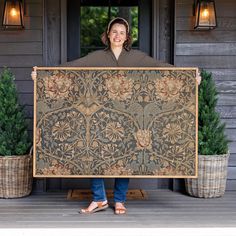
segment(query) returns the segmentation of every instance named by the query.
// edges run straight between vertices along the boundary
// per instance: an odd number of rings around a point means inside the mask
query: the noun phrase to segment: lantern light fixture
[[[201,30],[208,30],[216,28],[217,26],[216,11],[215,4],[214,0],[194,0],[194,6],[195,24],[194,29]]]
[[[2,25],[4,29],[13,29],[11,30],[20,29],[24,29],[23,14],[24,14],[23,9],[23,4],[22,0],[6,0],[4,1],[3,16]]]

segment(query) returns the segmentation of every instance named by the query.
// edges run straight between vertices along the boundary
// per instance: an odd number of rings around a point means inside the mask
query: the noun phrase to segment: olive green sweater
[[[132,49],[129,51],[125,51],[127,50],[123,49],[117,61],[114,54],[113,53],[110,49],[106,49],[104,50],[98,50],[88,54],[87,56],[68,62],[61,65],[59,66],[72,67],[172,67],[173,65],[163,62],[156,60],[145,53],[141,51]]]

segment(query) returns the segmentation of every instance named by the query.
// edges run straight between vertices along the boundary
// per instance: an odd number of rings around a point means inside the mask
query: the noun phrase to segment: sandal
[[[115,208],[114,206],[115,210],[115,214],[119,215],[126,214],[127,209],[125,208],[124,203],[121,203],[117,202],[116,204],[115,202]],[[121,204],[121,206],[116,206],[119,204],[120,205]]]
[[[107,209],[109,205],[108,205],[107,201],[99,202],[92,201],[88,207],[88,208],[82,209],[79,211],[79,213],[84,214],[90,214],[100,211]],[[89,210],[89,208],[91,208],[93,209]],[[95,206],[92,206],[93,205]]]

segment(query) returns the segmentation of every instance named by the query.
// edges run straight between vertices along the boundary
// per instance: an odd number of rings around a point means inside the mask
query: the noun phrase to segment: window
[[[109,21],[115,17],[119,16],[125,18],[129,22],[131,34],[133,41],[133,48],[139,48],[139,13],[138,0],[109,0],[81,0],[80,3],[80,52],[81,56],[87,55],[89,52],[100,49],[105,48],[101,41],[101,35],[104,31]]]

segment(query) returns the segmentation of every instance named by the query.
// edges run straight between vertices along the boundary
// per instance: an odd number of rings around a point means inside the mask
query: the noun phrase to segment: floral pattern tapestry
[[[130,177],[169,178],[197,177],[197,95],[196,68],[89,68],[37,67],[37,77],[34,82],[34,177]]]

